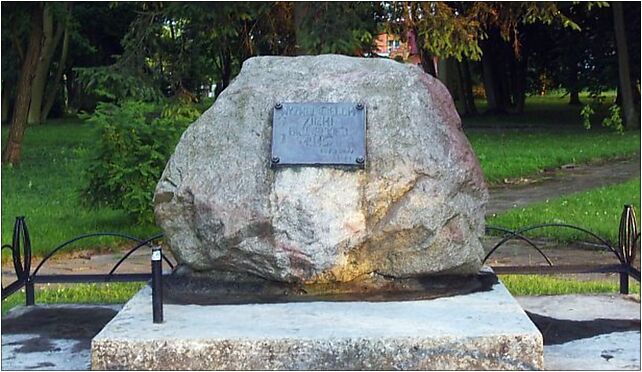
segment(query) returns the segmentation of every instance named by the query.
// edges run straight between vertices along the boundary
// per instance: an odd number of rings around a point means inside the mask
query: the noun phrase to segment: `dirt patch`
[[[582,320],[576,320],[558,319],[533,313],[526,311],[526,313],[543,335],[544,345],[553,345],[566,343],[575,340],[592,337],[603,334],[607,334],[615,332],[640,331],[640,319],[606,319]]]

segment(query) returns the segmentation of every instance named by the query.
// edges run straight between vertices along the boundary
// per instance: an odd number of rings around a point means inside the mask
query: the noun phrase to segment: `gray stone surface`
[[[640,332],[630,331],[628,332],[618,332],[600,335],[589,338],[580,339],[557,345],[548,345],[544,347],[545,359],[545,369],[552,370],[640,370]]]
[[[332,55],[294,57],[257,57],[245,61],[239,75],[204,114],[184,133],[159,182],[155,194],[156,220],[165,232],[174,256],[183,264],[196,271],[246,273],[273,280],[291,282],[319,282],[348,281],[373,272],[389,276],[405,277],[428,273],[473,273],[479,270],[483,251],[479,239],[484,233],[484,208],[488,195],[479,164],[461,128],[460,120],[448,91],[441,83],[416,67],[385,59],[366,59]],[[367,112],[367,163],[364,170],[324,167],[270,168],[271,115],[276,102],[364,102]]]
[[[541,335],[503,285],[497,283],[491,291],[424,301],[390,302],[324,302],[206,306],[188,305],[165,305],[165,324],[151,323],[151,301],[149,288],[142,290],[124,308],[92,341],[92,369],[219,369],[236,370],[257,369],[264,370],[279,369],[310,370],[411,369],[536,369],[543,367]]]
[[[88,370],[90,366],[90,340],[107,322],[103,313],[116,313],[123,305],[81,305],[65,304],[63,305],[39,305],[27,307],[21,306],[15,308],[2,318],[2,355],[1,370]],[[96,315],[97,311],[102,311],[102,315]],[[88,319],[90,313],[92,318]]]
[[[573,294],[569,295],[545,296],[521,296],[516,298],[519,303],[524,309],[543,315],[559,319],[580,320],[591,320],[600,318],[607,319],[640,319],[640,302],[619,294],[585,295]]]
[[[640,331],[628,331],[626,332],[613,332],[575,340],[560,344],[544,346],[545,369],[550,370],[640,370]],[[623,319],[640,319],[640,302],[620,295],[564,295],[562,296],[539,296],[517,297],[518,302],[528,311],[557,319],[580,321]]]

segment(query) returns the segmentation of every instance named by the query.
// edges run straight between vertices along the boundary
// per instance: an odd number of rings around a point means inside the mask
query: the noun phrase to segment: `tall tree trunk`
[[[228,46],[221,49],[219,56],[221,61],[220,66],[221,80],[217,83],[215,91],[215,98],[229,85],[231,78],[231,66],[232,62],[231,55],[231,51]]]
[[[27,119],[31,97],[30,92],[35,75],[42,44],[42,5],[33,5],[31,20],[30,36],[28,47],[21,69],[20,76],[18,82],[16,95],[8,141],[2,153],[2,162],[14,165],[19,165],[21,154],[22,143],[27,123]]]
[[[484,51],[482,58],[482,71],[484,86],[488,109],[489,112],[495,112],[499,110],[500,104],[500,98],[498,97],[496,77],[494,71],[494,62],[492,56],[492,51],[488,49]]]
[[[581,102],[579,97],[579,93],[578,89],[574,88],[572,88],[569,93],[570,98],[569,99],[569,105],[581,105]]]
[[[579,98],[580,86],[578,80],[578,62],[574,62],[569,64],[569,78],[567,88],[568,93],[569,91],[569,105],[581,105],[581,102]]]
[[[473,80],[470,76],[470,64],[467,59],[464,59],[461,64],[462,70],[462,79],[464,83],[464,102],[466,103],[467,111],[472,115],[477,115],[477,106],[475,106],[475,95],[473,92]]]
[[[78,84],[76,80],[76,74],[71,67],[68,67],[64,73],[65,79],[65,88],[67,96],[67,111],[74,112],[74,113],[78,110],[77,99],[78,93],[77,89]],[[73,66],[73,61],[68,63],[68,66]]]
[[[2,85],[2,89],[1,116],[1,121],[2,123],[6,122],[9,116],[9,95],[7,91],[6,84],[3,80]]]
[[[527,80],[526,82],[527,66],[528,61],[526,54],[523,54],[519,60],[514,60],[515,70],[515,75],[513,78],[514,83],[513,86],[513,90],[512,94],[515,112],[519,114],[523,113],[525,104],[526,92],[526,88]]]
[[[60,58],[56,72],[52,81],[52,86],[48,88],[48,90],[43,107],[41,115],[41,122],[45,122],[52,108],[61,85],[62,76],[65,69],[69,46],[70,31],[69,30],[68,24],[65,24],[63,41]]]
[[[462,91],[462,101],[464,105],[464,110],[465,114],[469,115],[473,115],[477,114],[477,111],[474,100],[473,88],[473,84],[470,73],[470,67],[467,59],[463,59],[458,65],[460,71]]]
[[[482,57],[482,72],[484,85],[488,106],[488,112],[496,114],[504,114],[510,106],[509,83],[507,67],[509,67],[506,62],[508,53],[512,53],[512,51],[501,38],[498,30],[494,29],[489,32],[489,37],[480,43],[483,52]]]
[[[422,69],[427,73],[433,76],[434,77],[436,77],[437,73],[435,67],[433,56],[427,51],[422,47],[423,48],[419,48],[420,53],[421,65]],[[418,45],[422,45],[424,44],[420,44]]]
[[[42,29],[43,36],[43,40],[35,76],[32,85],[32,95],[28,118],[28,124],[36,124],[40,123],[42,110],[43,99],[48,78],[52,58],[58,44],[62,36],[62,27],[58,26],[54,33],[54,19],[52,9],[52,3],[45,3],[42,17],[43,21]]]
[[[458,61],[455,61],[455,70],[457,77],[456,81],[457,79],[458,98],[461,108],[460,108],[462,116],[469,115],[468,108],[466,103],[465,92],[465,86],[462,68],[462,63]]]
[[[622,2],[612,2],[613,13],[614,17],[614,24],[618,63],[619,87],[621,91],[623,112],[624,116],[624,124],[627,129],[640,128],[640,114],[633,97],[633,93],[630,70],[629,63],[629,56],[627,46],[625,25],[623,17]]]

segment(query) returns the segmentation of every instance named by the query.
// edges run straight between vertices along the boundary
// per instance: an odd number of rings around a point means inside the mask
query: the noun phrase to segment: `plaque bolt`
[[[276,103],[274,107],[277,109],[281,109],[283,107],[281,103]]]
[[[274,164],[276,164],[280,162],[280,158],[276,156],[275,156],[271,158],[271,162]]]
[[[356,158],[356,163],[361,164],[363,164],[365,160],[363,156],[360,156]]]
[[[356,109],[359,110],[363,110],[364,106],[362,103],[358,103],[356,106]]]

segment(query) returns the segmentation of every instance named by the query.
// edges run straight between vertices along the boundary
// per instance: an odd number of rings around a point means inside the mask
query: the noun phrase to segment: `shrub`
[[[135,101],[126,101],[120,104],[99,102],[94,114],[84,116],[88,121],[96,126],[100,134],[100,140],[97,157],[88,169],[89,183],[82,191],[85,201],[92,207],[109,207],[126,211],[140,222],[153,222],[152,203],[153,193],[157,182],[180,136],[190,122],[196,119],[201,114],[193,104],[168,103],[164,105]]]
[[[619,133],[623,133],[624,129],[623,121],[620,107],[614,104],[609,107],[608,111],[608,115],[602,120],[601,124],[603,127],[608,128]],[[591,127],[591,118],[595,113],[595,112],[589,103],[583,106],[580,112],[580,114],[584,128],[589,130]]]

